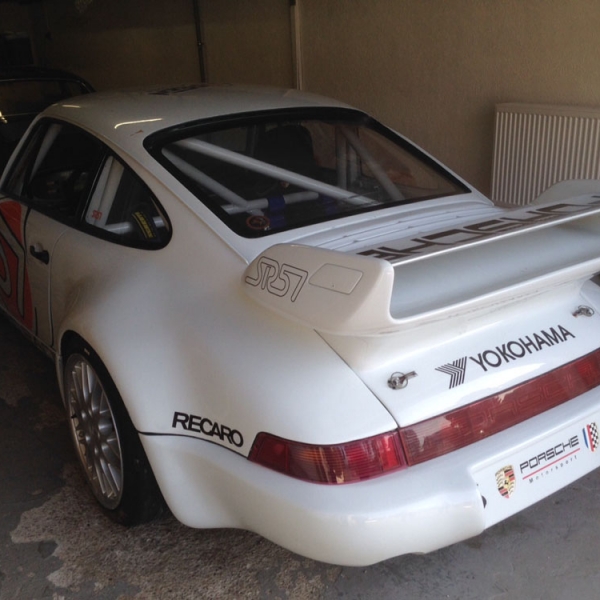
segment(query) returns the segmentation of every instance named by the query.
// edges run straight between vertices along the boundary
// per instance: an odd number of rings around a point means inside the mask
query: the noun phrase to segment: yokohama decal
[[[16,201],[0,201],[0,300],[6,307],[9,313],[13,316],[28,329],[32,330],[34,324],[31,293],[26,268],[25,258],[24,231],[25,216],[21,206]]]
[[[436,370],[447,374],[451,377],[449,388],[453,388],[464,383],[466,370],[467,357],[463,357],[463,358],[456,360],[452,363],[437,367]]]
[[[571,338],[575,339],[575,335],[561,325],[514,339],[500,345],[484,350],[473,355],[461,358],[436,368],[435,370],[450,375],[449,390],[464,383],[468,366],[473,365],[485,372],[498,368],[504,365],[523,358],[533,353],[538,352],[555,345],[567,342]]]

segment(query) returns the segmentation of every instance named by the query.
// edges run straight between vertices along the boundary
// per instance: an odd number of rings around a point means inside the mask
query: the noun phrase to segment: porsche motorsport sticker
[[[567,342],[571,338],[575,339],[575,335],[559,324],[559,325],[512,340],[495,347],[479,352],[475,355],[463,357],[434,369],[450,376],[449,390],[464,383],[468,365],[474,364],[480,369],[486,372],[491,369],[496,369],[506,364],[520,359],[534,352],[539,352],[548,347]]]
[[[599,440],[597,424],[595,423],[587,424],[586,427],[582,430],[584,441],[586,446],[591,452],[595,452],[598,447]]]
[[[584,422],[573,430],[565,431],[549,439],[545,442],[508,459],[514,461],[500,468],[496,471],[492,470],[486,476],[495,483],[499,494],[506,499],[523,494],[526,498],[528,494],[547,494],[549,489],[558,489],[598,463],[596,457],[600,453],[592,455],[600,444],[597,422]],[[583,432],[581,437],[576,431]]]
[[[495,475],[499,493],[506,499],[510,498],[514,491],[516,486],[516,480],[513,465],[508,465],[497,471]]]

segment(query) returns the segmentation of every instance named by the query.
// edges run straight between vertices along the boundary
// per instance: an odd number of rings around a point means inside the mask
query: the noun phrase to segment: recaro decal
[[[22,208],[16,201],[0,201],[0,296],[9,312],[31,331],[33,327],[33,313],[31,292],[26,267],[26,254],[23,237],[25,215]]]
[[[407,240],[407,247],[392,247],[384,246],[359,252],[359,254],[390,261],[431,252],[437,248],[444,248],[452,246],[457,246],[495,235],[524,228],[528,226],[555,219],[562,215],[575,214],[588,211],[592,207],[600,204],[600,198],[583,205],[578,204],[562,203],[525,211],[521,217],[500,217]]]
[[[289,294],[291,302],[295,302],[308,277],[308,272],[285,263],[280,266],[279,262],[269,257],[263,256],[259,260],[256,266],[256,275],[248,275],[245,279],[246,283],[254,287],[260,286],[261,289],[279,297],[284,297]]]
[[[506,364],[521,359],[534,352],[538,352],[552,346],[566,342],[571,338],[575,339],[575,335],[560,324],[555,327],[551,327],[547,330],[542,330],[482,351],[470,356],[462,357],[454,361],[435,368],[435,370],[450,375],[449,390],[464,383],[468,366],[472,363],[485,372],[491,369],[496,369]]]
[[[220,441],[225,441],[238,448],[243,446],[244,440],[240,431],[218,423],[207,418],[192,414],[180,412],[174,412],[172,423],[172,428],[176,429],[179,427],[185,431],[198,433],[210,437],[218,437]]]

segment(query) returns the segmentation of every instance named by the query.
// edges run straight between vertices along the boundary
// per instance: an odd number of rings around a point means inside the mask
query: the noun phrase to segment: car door
[[[78,224],[83,208],[89,196],[105,153],[103,145],[90,135],[70,125],[49,120],[41,122],[32,132],[17,161],[3,183],[0,199],[0,303],[7,312],[47,347],[54,346],[54,329],[52,320],[51,287],[53,272],[53,251],[60,237]]]

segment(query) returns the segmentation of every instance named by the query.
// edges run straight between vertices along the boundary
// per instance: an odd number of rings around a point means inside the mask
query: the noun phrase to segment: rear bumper
[[[600,421],[600,390],[593,390],[567,403],[494,436],[453,453],[414,467],[365,482],[336,486],[313,484],[296,480],[249,462],[243,457],[213,444],[186,437],[141,435],[143,442],[166,500],[177,519],[192,527],[235,527],[251,530],[297,553],[321,561],[350,566],[368,565],[400,554],[428,552],[477,535],[490,526],[522,510],[600,466],[600,449],[596,450],[589,434]]]

